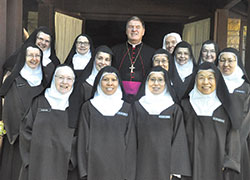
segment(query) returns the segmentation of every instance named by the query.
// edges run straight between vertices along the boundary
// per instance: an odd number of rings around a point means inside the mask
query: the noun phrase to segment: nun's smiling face
[[[216,59],[216,52],[214,44],[210,43],[212,44],[206,44],[203,46],[202,53],[202,60],[208,62],[214,62]]]
[[[115,93],[118,87],[119,83],[119,82],[116,75],[114,74],[110,74],[112,73],[104,75],[101,81],[101,88],[103,92],[107,95],[111,95]]]
[[[87,53],[88,52],[90,48],[90,44],[88,39],[86,38],[88,37],[83,36],[79,36],[81,37],[78,37],[76,44],[76,50],[79,54],[83,55]]]
[[[229,52],[226,52],[222,54],[219,58],[219,64],[218,62],[219,68],[222,74],[228,76],[226,75],[231,75],[234,71],[237,65],[236,57],[233,53]]]
[[[35,44],[43,51],[44,51],[50,48],[51,39],[50,35],[45,33],[41,31],[41,33],[40,31],[37,35]]]
[[[209,70],[202,70],[197,74],[196,81],[196,85],[198,90],[203,94],[207,95],[213,93],[216,88],[216,79],[214,73]]]
[[[41,58],[41,54],[39,49],[38,48],[32,47],[31,46],[27,48],[26,51],[26,63],[31,69],[35,69],[39,66]]]
[[[55,85],[57,90],[62,94],[64,94],[68,92],[72,89],[74,81],[74,78],[73,71],[69,73],[70,72],[66,72],[62,69],[60,69],[56,72],[55,77]]]
[[[162,93],[164,91],[165,87],[165,83],[164,74],[162,73],[151,73],[149,76],[148,81],[148,85],[149,91],[153,94],[157,95]]]
[[[169,63],[168,56],[165,54],[156,54],[154,57],[153,62],[153,66],[160,66],[166,70],[168,71],[169,67]]]
[[[179,47],[176,51],[175,54],[177,63],[180,65],[183,65],[187,63],[190,58],[190,53],[188,48],[183,47]]]
[[[166,48],[168,51],[169,52],[172,54],[176,45],[177,45],[177,41],[175,37],[173,36],[168,36],[165,41]]]
[[[103,68],[107,66],[111,66],[111,63],[112,59],[110,54],[103,52],[102,53],[101,51],[97,53],[95,57],[95,61],[96,69],[99,71]]]

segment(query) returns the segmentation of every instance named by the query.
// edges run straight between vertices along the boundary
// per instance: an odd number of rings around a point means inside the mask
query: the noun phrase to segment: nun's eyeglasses
[[[215,50],[208,50],[204,49],[203,51],[202,49],[202,53],[206,54],[210,54],[208,53],[212,54],[216,53]]]
[[[68,77],[59,76],[55,75],[56,79],[57,77],[59,81],[62,82],[65,80],[67,82],[72,83],[74,80],[74,78]]]
[[[42,41],[43,41],[48,44],[51,42],[48,40],[43,39],[45,38],[39,37],[37,35],[37,40]]]
[[[81,46],[83,45],[84,46],[88,46],[89,44],[89,42],[85,42],[77,41],[77,44]]]
[[[159,65],[160,63],[165,64],[169,63],[168,62],[168,60],[163,60],[165,59],[160,60],[156,59],[154,60],[155,64]]]
[[[31,54],[27,54],[26,57],[31,58],[40,58],[42,56],[38,54],[35,55]]]
[[[232,64],[237,60],[230,60],[232,59],[227,60],[225,59],[221,59],[220,58],[219,63],[225,64],[227,62],[228,64]]]
[[[149,81],[155,84],[157,82],[160,84],[164,84],[165,82],[165,80],[163,79],[150,78]]]

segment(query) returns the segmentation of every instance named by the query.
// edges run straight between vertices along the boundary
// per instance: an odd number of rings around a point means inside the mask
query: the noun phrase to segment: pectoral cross
[[[134,68],[135,70],[134,64],[131,64],[131,66],[129,68],[131,72],[129,73],[134,73]]]

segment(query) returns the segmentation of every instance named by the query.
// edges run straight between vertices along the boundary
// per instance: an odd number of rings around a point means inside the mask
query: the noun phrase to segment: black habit
[[[237,106],[237,110],[240,111],[241,117],[237,120],[241,121],[240,133],[241,151],[241,169],[240,174],[234,174],[236,173],[231,174],[231,179],[236,180],[243,180],[250,179],[250,149],[248,143],[249,143],[250,133],[250,87],[249,83],[245,82],[244,81],[243,85],[238,88],[234,90],[234,92],[230,95],[234,102]]]
[[[28,44],[23,47],[16,64],[10,76],[7,77],[2,86],[0,90],[0,94],[4,99],[4,105],[2,117],[7,133],[3,139],[4,143],[2,148],[3,148],[0,161],[0,177],[4,179],[13,180],[17,180],[19,175],[21,164],[21,160],[19,150],[19,134],[20,124],[26,112],[29,108],[34,97],[41,93],[46,85],[46,81],[43,79],[41,84],[37,86],[31,87],[25,79],[19,74],[25,63],[26,51],[27,47],[31,46],[40,49],[35,45]]]
[[[238,115],[237,119],[240,123],[240,131],[241,153],[241,170],[239,174],[232,173],[230,179],[233,180],[245,180],[250,179],[250,149],[248,145],[249,141],[250,125],[250,82],[247,76],[247,74],[244,67],[238,51],[236,49],[232,48],[225,48],[219,53],[227,52],[234,53],[237,58],[237,64],[243,72],[243,77],[239,77],[244,79],[244,81],[242,85],[234,90],[231,94],[230,92],[230,97],[237,108],[233,108],[233,113]],[[218,63],[218,58],[217,60],[217,65]]]
[[[91,74],[93,70],[95,61],[96,54],[99,52],[104,52],[110,54],[112,59],[113,59],[113,53],[110,48],[105,45],[101,45],[95,49],[95,52],[90,61],[83,72],[82,72],[80,76],[76,81],[74,85],[74,89],[72,97],[70,100],[71,104],[74,104],[74,106],[70,106],[69,109],[69,111],[70,117],[74,119],[70,121],[70,127],[75,127],[77,126],[78,118],[80,110],[81,105],[92,97],[93,93],[92,95],[93,86],[87,82],[87,80]]]
[[[155,179],[160,180],[165,180],[170,179],[170,175],[175,174],[189,176],[191,175],[191,169],[186,135],[183,116],[180,106],[176,104],[177,98],[171,86],[167,71],[161,67],[157,66],[152,68],[145,77],[142,85],[138,94],[141,99],[135,102],[134,107],[136,123],[137,137],[137,167],[136,180],[151,180]],[[163,111],[158,114],[150,114],[143,106],[140,101],[142,98],[146,98],[151,95],[146,93],[146,89],[149,90],[146,86],[151,72],[158,72],[164,74],[165,86],[165,91],[167,90],[173,101],[173,104],[166,107]],[[152,109],[156,102],[151,102],[151,98],[149,98],[148,106]],[[160,96],[162,100],[165,96]],[[164,101],[168,101],[170,99],[164,99]]]
[[[222,104],[218,108],[214,110],[212,116],[201,116],[197,115],[190,102],[190,99],[188,95],[191,89],[189,87],[186,93],[187,97],[181,101],[185,123],[192,166],[192,180],[227,180],[229,172],[235,173],[239,173],[240,169],[240,141],[239,132],[236,128],[237,126],[227,106],[231,106],[231,102],[229,96],[225,83],[217,67],[211,63],[203,62],[196,70],[195,75],[197,74],[198,70],[204,70],[211,69],[215,72],[216,84],[216,94]],[[190,87],[194,88],[195,79],[194,75]]]
[[[20,135],[20,150],[23,162],[23,165],[21,173],[20,180],[75,180],[79,179],[76,169],[76,142],[75,129],[68,126],[69,122],[68,110],[66,109],[65,111],[52,109],[44,95],[41,95],[34,100],[31,107],[29,111],[25,117],[22,123]]]
[[[114,116],[104,116],[89,100],[82,105],[79,119],[77,149],[79,173],[81,178],[87,178],[89,180],[135,180],[136,162],[136,148],[135,127],[133,114],[130,104],[123,102],[122,106]],[[108,66],[99,71],[94,84],[93,93],[95,93],[100,80],[103,73],[108,72],[114,72],[117,76],[122,90],[122,86],[118,71],[115,68]]]
[[[137,173],[136,180],[151,180],[155,179],[160,180],[165,180],[170,179],[170,174],[175,174],[189,176],[191,175],[191,169],[185,129],[184,124],[183,116],[181,108],[176,104],[173,105],[163,111],[158,115],[150,115],[142,106],[139,102],[135,102],[136,117],[137,137],[138,141],[137,162]]]

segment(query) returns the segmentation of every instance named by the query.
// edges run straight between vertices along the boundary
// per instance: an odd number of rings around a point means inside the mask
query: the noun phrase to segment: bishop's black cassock
[[[151,68],[152,64],[152,57],[155,50],[149,46],[143,43],[134,46],[126,42],[127,43],[120,44],[113,47],[112,50],[114,54],[113,66],[117,68],[121,76],[122,81],[123,85],[126,95],[132,97],[137,94],[139,88],[144,77],[149,69]],[[128,100],[132,100],[133,99],[129,98]]]

